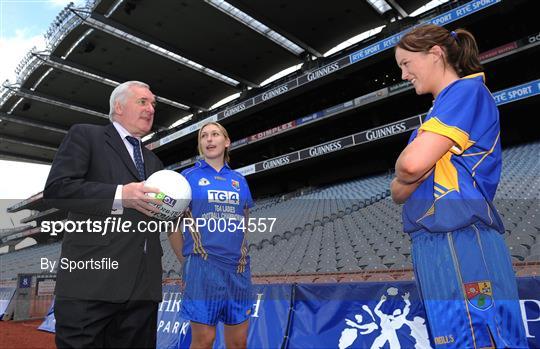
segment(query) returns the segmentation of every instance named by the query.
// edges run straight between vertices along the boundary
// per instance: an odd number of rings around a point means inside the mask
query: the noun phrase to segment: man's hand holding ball
[[[161,191],[157,188],[145,186],[145,182],[134,182],[123,186],[122,191],[122,204],[124,208],[131,208],[151,217],[160,212],[159,206],[163,205],[161,201],[151,196],[146,193],[158,193]]]

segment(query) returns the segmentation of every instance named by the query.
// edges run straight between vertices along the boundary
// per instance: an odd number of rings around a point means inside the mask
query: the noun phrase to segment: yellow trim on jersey
[[[208,257],[207,253],[202,245],[202,239],[201,235],[199,231],[195,229],[192,230],[190,225],[188,229],[190,233],[193,240],[193,251],[194,253],[202,256],[205,261]],[[194,219],[193,218],[191,211],[188,211],[186,215],[187,219],[188,218]]]
[[[429,216],[434,214],[435,210],[435,202],[441,197],[445,195],[443,195],[441,196],[436,198],[434,202],[431,207],[427,210],[425,214],[416,221],[417,223],[421,220]]]
[[[440,195],[434,194],[435,198],[435,199],[431,207],[427,210],[425,214],[416,221],[417,223],[428,216],[433,215],[435,212],[435,204],[437,201],[438,200],[442,198],[448,194],[456,190],[454,189],[453,189],[446,191],[444,194]]]
[[[247,259],[248,249],[246,245],[246,236],[244,232],[244,237],[242,242],[241,253],[241,257],[239,261],[239,264],[237,268],[237,272],[240,273],[244,272],[246,268],[247,263]]]
[[[435,200],[433,204],[422,217],[417,220],[418,222],[426,217],[435,214],[435,202],[453,191],[459,191],[459,186],[457,169],[455,167],[451,162],[452,152],[447,152],[442,158],[437,161],[434,172],[434,196]],[[440,187],[446,188],[444,190]]]
[[[437,194],[441,195],[439,194],[444,194],[446,191],[436,186],[434,186],[434,190],[437,192],[435,192],[436,196]]]
[[[473,178],[475,175],[475,169],[481,164],[483,160],[493,152],[499,140],[500,136],[500,132],[499,132],[496,137],[495,141],[492,146],[490,150],[485,153],[484,155],[472,168],[473,173],[472,174]]]
[[[486,77],[485,79],[485,74],[484,72],[480,72],[480,73],[471,74],[463,77],[460,79],[466,79],[473,78],[481,76],[484,83],[485,83]]]
[[[242,273],[246,270],[247,260],[248,249],[246,245],[246,232],[244,232],[244,238],[242,241],[242,246],[240,249],[240,259],[238,262],[238,268],[236,268],[236,272],[238,273]]]
[[[458,174],[457,170],[451,161],[452,153],[448,151],[442,158],[438,160],[435,166],[434,175],[434,180],[437,184],[450,190],[454,189],[459,192]]]
[[[474,153],[462,154],[463,157],[476,156],[483,155],[488,151],[481,151],[483,152]]]
[[[453,154],[457,155],[461,155],[467,150],[475,144],[475,141],[473,141],[469,139],[467,142],[465,149],[462,151],[459,147],[454,145],[450,150]]]
[[[441,121],[436,117],[432,117],[423,124],[419,129],[419,131],[427,131],[442,135],[447,137],[454,141],[459,149],[452,151],[458,155],[462,153],[471,146],[475,142],[470,142],[468,133],[455,126],[451,126],[447,125]]]

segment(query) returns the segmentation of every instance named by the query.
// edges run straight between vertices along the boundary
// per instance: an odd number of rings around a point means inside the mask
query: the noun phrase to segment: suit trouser
[[[56,322],[56,344],[58,348],[156,348],[157,317],[158,303],[148,299],[148,278],[143,257],[138,273],[135,290],[127,302],[117,303],[102,301],[84,300],[58,296],[55,301],[54,311]]]

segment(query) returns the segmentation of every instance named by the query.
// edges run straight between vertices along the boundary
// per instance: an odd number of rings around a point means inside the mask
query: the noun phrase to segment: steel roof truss
[[[65,134],[67,134],[67,129],[60,128],[55,126],[51,126],[41,122],[33,121],[28,120],[28,119],[0,112],[0,120],[4,120],[15,123],[35,128],[39,128],[45,130]]]

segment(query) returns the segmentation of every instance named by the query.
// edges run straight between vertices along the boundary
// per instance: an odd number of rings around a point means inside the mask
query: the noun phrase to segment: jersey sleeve
[[[481,82],[473,81],[465,81],[455,85],[452,89],[447,91],[436,103],[430,115],[430,117],[418,130],[436,133],[449,138],[454,141],[455,145],[451,150],[455,155],[460,155],[473,143],[470,138],[471,130],[474,124],[482,121],[482,104],[487,102],[486,97],[487,91]]]
[[[193,184],[190,179],[188,175],[191,172],[192,168],[189,168],[185,169],[180,173],[188,182],[191,188],[192,192],[192,199],[190,202],[188,207],[192,210],[193,208],[193,194],[194,188]]]
[[[243,176],[242,178],[242,182],[244,187],[244,191],[246,196],[245,204],[245,208],[251,208],[255,205],[254,204],[249,187],[247,182]]]

